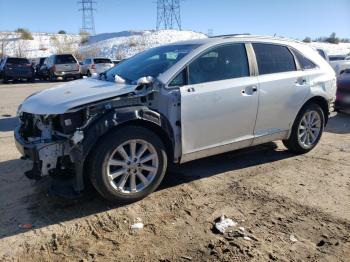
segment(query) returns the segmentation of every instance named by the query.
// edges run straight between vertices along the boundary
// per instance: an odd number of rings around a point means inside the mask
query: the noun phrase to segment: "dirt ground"
[[[91,192],[74,201],[51,196],[48,192],[50,179],[44,179],[38,182],[30,181],[22,173],[31,167],[29,162],[21,160],[13,141],[13,129],[16,123],[16,108],[25,97],[34,92],[58,84],[46,83],[0,85],[0,261],[270,261],[350,261],[350,116],[343,114],[333,116],[320,143],[315,150],[305,155],[298,156],[288,153],[280,141],[192,162],[169,171],[159,190],[140,202],[125,206],[114,205],[101,199],[96,193]],[[221,235],[214,228],[214,221],[222,215],[229,217],[245,229],[250,240],[237,233]],[[145,224],[144,228],[139,230],[130,229],[131,225],[140,220]],[[21,229],[22,224],[33,224],[33,229]]]

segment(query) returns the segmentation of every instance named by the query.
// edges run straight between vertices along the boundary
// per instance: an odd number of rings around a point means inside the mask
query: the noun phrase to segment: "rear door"
[[[186,155],[190,155],[201,151],[205,153],[200,156],[214,154],[226,151],[223,146],[235,143],[239,143],[241,147],[251,145],[258,106],[257,83],[257,77],[250,75],[249,66],[245,44],[237,43],[219,46],[207,51],[194,60],[188,67],[188,85],[185,85],[180,88],[181,96],[181,113],[182,143],[183,159],[191,160],[197,157],[186,157]],[[181,78],[181,74],[172,81],[178,82]],[[211,152],[207,151],[206,149],[215,149]]]
[[[257,61],[259,73],[258,79],[259,83],[259,104],[258,115],[255,128],[255,134],[256,138],[255,142],[260,142],[266,136],[270,137],[276,136],[279,140],[279,136],[283,136],[292,126],[296,115],[303,104],[309,91],[309,80],[307,71],[299,70],[293,54],[288,47],[281,45],[261,43],[252,43]]]

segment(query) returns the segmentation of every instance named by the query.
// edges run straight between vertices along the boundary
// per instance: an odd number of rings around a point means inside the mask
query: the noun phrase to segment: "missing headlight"
[[[59,116],[59,125],[58,129],[65,134],[69,134],[73,133],[76,129],[83,125],[84,119],[84,115],[82,111],[78,111],[80,112],[68,113],[64,114]]]

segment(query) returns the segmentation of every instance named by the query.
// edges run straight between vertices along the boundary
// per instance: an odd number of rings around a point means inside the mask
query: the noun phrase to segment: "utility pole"
[[[175,29],[181,30],[181,17],[180,0],[157,0],[157,23],[156,28],[157,30],[164,29]]]
[[[96,9],[95,10],[94,6],[96,3],[96,1],[90,0],[81,0],[77,3],[82,7],[78,10],[81,11],[82,11],[82,26],[81,31],[90,35],[95,35],[94,12]]]

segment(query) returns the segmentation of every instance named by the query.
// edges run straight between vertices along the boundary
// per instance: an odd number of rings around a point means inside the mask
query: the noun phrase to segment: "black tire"
[[[6,74],[4,74],[3,77],[3,82],[4,84],[8,84],[8,78]]]
[[[136,126],[125,126],[127,127],[122,127],[113,131],[104,137],[102,139],[90,155],[89,161],[89,173],[90,179],[95,189],[107,200],[120,203],[130,203],[142,199],[151,193],[158,187],[165,175],[167,167],[167,156],[164,144],[158,136],[147,128]],[[156,173],[152,181],[141,191],[133,193],[124,193],[114,188],[108,180],[107,169],[108,171],[107,163],[114,150],[127,141],[132,139],[142,139],[154,146],[158,159],[158,168],[155,173]]]
[[[283,143],[288,149],[290,151],[297,154],[302,154],[306,153],[310,151],[317,145],[321,138],[324,130],[325,120],[324,112],[323,111],[319,105],[312,103],[310,103],[303,107],[300,112],[299,112],[293,125],[291,133],[290,138],[282,141]],[[302,145],[298,137],[299,130],[299,126],[305,114],[310,111],[314,111],[317,112],[320,118],[321,122],[320,131],[315,141],[310,147],[306,148]]]
[[[49,80],[50,82],[54,82],[58,80],[57,79],[51,71],[49,74]]]
[[[87,72],[87,77],[91,77],[91,73],[89,69]]]
[[[34,83],[35,81],[35,77],[31,77],[33,78],[29,78],[28,77],[27,82]]]

